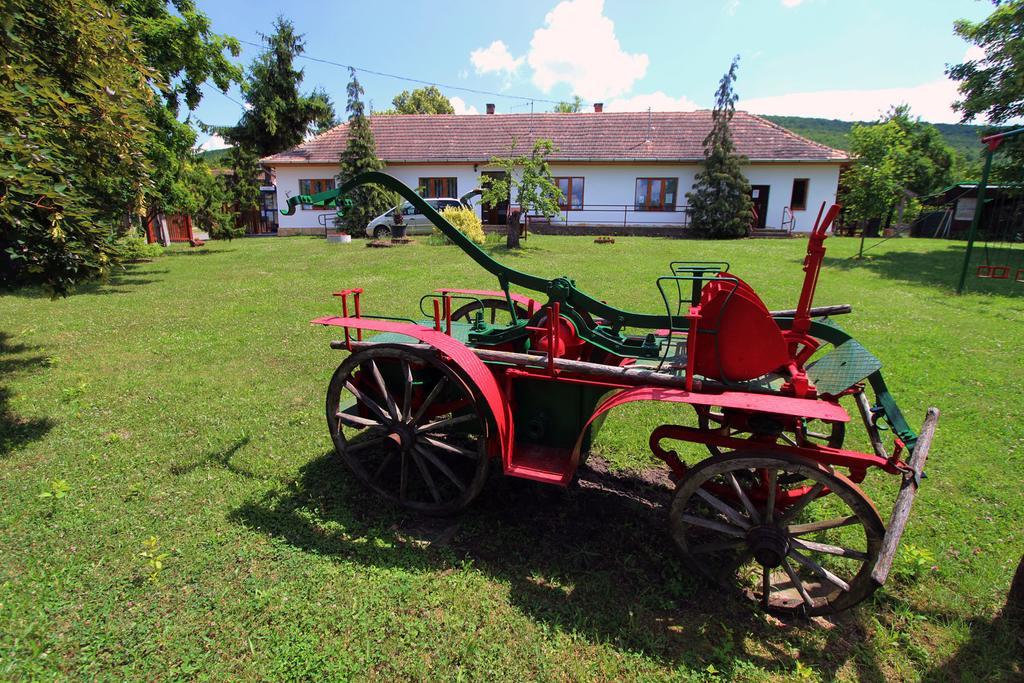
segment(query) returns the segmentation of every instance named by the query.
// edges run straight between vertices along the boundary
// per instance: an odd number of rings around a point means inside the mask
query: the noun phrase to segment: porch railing
[[[586,204],[581,208],[563,208],[557,216],[566,225],[574,224],[620,225],[624,227],[631,225],[648,226],[689,227],[692,208],[684,205],[662,210],[639,209],[635,205],[615,204]]]

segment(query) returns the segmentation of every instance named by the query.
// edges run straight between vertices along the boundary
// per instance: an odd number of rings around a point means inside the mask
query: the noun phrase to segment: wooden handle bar
[[[872,580],[879,585],[884,584],[888,576],[911,510],[912,503],[916,495],[935,432],[940,411],[932,406],[927,411],[925,420],[913,451],[908,462],[911,471],[904,474],[900,490],[882,542],[882,547],[877,561],[872,573]]]
[[[852,313],[852,307],[849,303],[848,304],[835,305],[816,307],[812,307],[809,311],[810,317],[814,318]],[[793,317],[797,314],[797,309],[786,309],[788,310],[772,311],[769,312],[772,317]]]
[[[626,385],[649,385],[672,388],[685,388],[685,378],[668,373],[656,371],[646,367],[630,366],[623,367],[559,358],[553,358],[553,365],[556,370],[596,377]],[[469,347],[481,360],[511,365],[517,367],[548,368],[549,360],[546,354],[536,355]],[[723,388],[716,382],[694,380],[694,391]],[[352,341],[351,346],[354,351],[371,347],[376,343],[372,341]],[[331,341],[331,348],[343,350],[347,347],[345,341]],[[402,344],[408,347],[425,350],[433,348],[425,344]]]

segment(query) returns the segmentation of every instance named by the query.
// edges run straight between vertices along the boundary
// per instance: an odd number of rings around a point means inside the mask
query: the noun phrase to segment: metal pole
[[[989,144],[981,177],[978,187],[975,210],[969,230],[967,240],[967,245],[960,277],[956,292],[959,295],[963,293],[975,236],[982,212],[984,199],[993,157],[995,150],[995,146]]]

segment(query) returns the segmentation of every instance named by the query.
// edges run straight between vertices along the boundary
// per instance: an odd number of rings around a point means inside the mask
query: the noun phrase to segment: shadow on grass
[[[214,452],[204,454],[198,459],[192,462],[172,465],[169,471],[176,476],[181,476],[192,472],[199,468],[214,467],[219,467],[248,479],[254,479],[258,478],[255,474],[234,464],[232,460],[236,453],[250,443],[251,437],[245,436],[240,438],[228,447]]]
[[[784,622],[762,615],[745,599],[713,590],[691,577],[681,564],[667,529],[664,509],[671,492],[648,478],[609,474],[599,461],[581,471],[581,481],[566,491],[496,475],[477,501],[462,516],[441,519],[410,516],[364,492],[330,451],[301,469],[297,480],[237,509],[230,516],[235,523],[282,539],[307,552],[375,566],[427,572],[449,572],[453,566],[469,566],[510,587],[509,601],[527,617],[561,631],[580,634],[595,643],[611,643],[625,651],[639,651],[669,666],[683,665],[699,672],[711,665],[727,679],[743,666],[756,665],[782,675],[794,672],[798,660],[815,668],[827,681],[854,668],[858,680],[882,680],[884,676],[870,650],[864,646],[869,628],[860,609],[845,613],[829,623]]]
[[[829,269],[847,271],[864,269],[873,272],[883,278],[914,284],[919,284],[944,290],[951,294],[955,292],[962,269],[965,247],[964,243],[950,243],[946,248],[922,252],[889,251],[885,252],[866,252],[863,259],[825,257],[824,268]],[[1024,295],[1024,283],[1016,283],[1013,279],[1017,268],[1024,268],[1024,247],[1015,253],[1010,263],[1011,269],[1010,278],[1005,280],[982,279],[975,276],[976,266],[984,264],[984,254],[980,245],[976,245],[966,283],[967,292],[1011,296]],[[1007,259],[1003,259],[992,263],[1003,263]]]
[[[952,680],[1024,680],[1024,557],[1022,557],[1010,586],[1005,606],[993,620],[978,619],[968,622],[969,634],[967,642],[944,664],[925,673],[921,680],[935,683]]]
[[[511,249],[506,246],[504,242],[483,245],[483,250],[493,258],[521,258],[529,256],[536,253],[543,253],[551,251],[543,246],[535,246],[524,240],[520,243],[520,247]]]
[[[43,355],[22,356],[38,347],[30,347],[23,344],[12,344],[8,333],[0,331],[0,459],[7,457],[17,449],[44,436],[55,425],[50,418],[25,418],[13,412],[10,408],[11,392],[4,384],[12,376],[19,373],[34,371],[46,366],[46,359]]]
[[[166,257],[197,256],[203,256],[213,254],[226,254],[235,251],[234,249],[222,249],[212,250],[205,248],[192,248],[188,249],[168,249],[161,254],[161,258]]]
[[[161,279],[152,277],[168,273],[168,270],[146,270],[140,273],[139,269],[148,264],[129,264],[122,270],[111,275],[105,279],[86,282],[78,285],[71,293],[70,298],[82,295],[100,295],[121,294],[133,292],[132,288],[161,282]],[[28,287],[14,290],[9,293],[19,298],[36,299],[52,299],[51,294],[39,287]]]
[[[921,680],[930,683],[943,683],[947,681],[1001,681],[1024,680],[1024,615],[1012,615],[1005,610],[994,619],[978,619],[969,621],[969,639],[946,663],[924,673]]]

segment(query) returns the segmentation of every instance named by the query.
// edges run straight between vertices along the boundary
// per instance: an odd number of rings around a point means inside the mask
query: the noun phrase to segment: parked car
[[[404,202],[398,207],[402,214],[403,222],[406,227],[406,234],[429,234],[432,230],[433,225],[423,214],[417,213],[415,207],[408,202]],[[376,239],[380,239],[389,237],[395,224],[394,215],[395,209],[392,209],[373,219],[366,228],[366,235]],[[424,200],[439,212],[449,207],[459,207],[464,205],[457,199],[451,198],[432,198]]]

